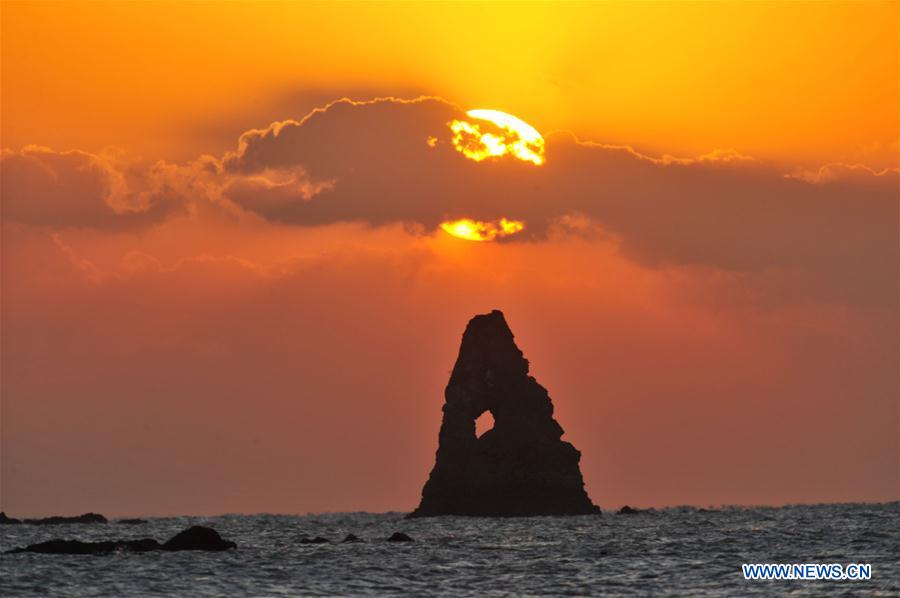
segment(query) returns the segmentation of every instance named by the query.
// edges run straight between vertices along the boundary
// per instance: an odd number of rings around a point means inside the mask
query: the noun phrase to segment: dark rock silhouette
[[[126,518],[122,519],[118,519],[115,523],[119,524],[128,525],[133,525],[146,524],[147,522],[146,520],[138,518]]]
[[[158,550],[174,551],[191,550],[219,551],[237,547],[235,543],[223,540],[215,530],[205,527],[195,526],[181,532],[164,544],[160,544],[157,540],[149,538],[133,540],[122,540],[91,542],[85,542],[74,540],[62,540],[56,539],[7,551],[9,553],[73,554],[77,555],[100,554],[109,554],[115,552],[146,552]]]
[[[593,505],[586,493],[579,467],[580,453],[569,443],[561,440],[563,430],[553,417],[553,406],[546,390],[529,373],[529,363],[518,348],[502,313],[495,309],[490,313],[473,317],[464,332],[458,357],[445,392],[445,401],[435,465],[423,489],[421,503],[410,517],[449,515],[486,516],[524,516],[600,514],[600,509]],[[480,437],[476,437],[475,420],[486,410],[492,414],[496,425]]]
[[[237,547],[234,542],[223,540],[219,534],[214,529],[202,526],[193,526],[177,534],[161,546],[162,550],[174,551],[185,550],[193,550],[222,551]]]
[[[413,538],[404,533],[400,532],[396,532],[390,536],[387,540],[389,542],[414,542]]]
[[[313,538],[303,538],[299,540],[299,543],[304,544],[318,544],[329,543],[330,541],[329,539],[322,537],[317,537]]]
[[[355,535],[353,534],[348,534],[342,541],[342,543],[355,543],[362,542],[363,540]]]
[[[619,515],[632,515],[639,514],[643,512],[643,510],[633,508],[625,504],[618,512]]]
[[[86,513],[78,516],[54,516],[43,518],[24,519],[23,522],[29,524],[42,525],[77,524],[89,524],[108,523],[108,520],[103,515],[95,513]]]
[[[0,512],[0,524],[7,524],[5,525],[14,524],[22,524],[22,520],[8,517],[4,512]]]
[[[109,522],[103,515],[95,513],[87,513],[76,516],[54,516],[43,518],[36,518],[18,519],[8,517],[4,512],[0,512],[0,524],[19,524],[23,523],[37,525],[82,524],[107,523]]]

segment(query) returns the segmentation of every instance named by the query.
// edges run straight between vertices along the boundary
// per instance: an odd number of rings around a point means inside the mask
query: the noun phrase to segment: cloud
[[[19,151],[4,150],[0,159],[0,194],[4,219],[38,226],[110,229],[138,228],[159,222],[183,206],[182,191],[190,186],[172,180],[172,168],[160,163],[148,169],[123,168],[112,159],[80,151],[59,152],[36,146],[28,146]]]
[[[300,121],[282,121],[262,130],[251,130],[241,136],[238,151],[224,156],[224,170],[236,177],[225,188],[224,195],[242,207],[277,222],[304,225],[317,225],[355,221],[378,225],[400,222],[419,222],[434,229],[456,204],[465,203],[465,198],[453,198],[460,189],[455,185],[439,186],[454,179],[454,168],[467,168],[458,161],[445,159],[447,150],[429,147],[428,139],[437,134],[449,139],[446,122],[465,115],[460,109],[440,99],[422,98],[415,100],[390,99],[361,102],[341,100],[314,111]],[[282,178],[299,177],[300,184],[289,187],[271,184],[268,178],[279,173]]]
[[[886,168],[878,170],[862,164],[830,163],[813,170],[800,170],[785,176],[814,183],[819,183],[852,179],[864,183],[872,177],[885,177],[891,181],[891,175],[896,175],[900,170],[896,168]]]
[[[244,131],[287,118],[300,118],[315,109],[324,106],[338,98],[373,98],[393,95],[399,97],[417,97],[426,94],[422,88],[392,85],[388,89],[377,86],[321,87],[306,82],[294,87],[280,87],[275,90],[253,90],[253,101],[239,104],[220,103],[201,114],[182,115],[171,122],[173,135],[178,149],[173,159],[191,160],[201,151],[221,154],[233,149],[235,141]]]
[[[526,221],[526,230],[510,240],[542,241],[555,226],[574,217],[586,218],[619,240],[623,252],[647,266],[707,266],[745,273],[782,269],[813,277],[816,284],[838,291],[847,285],[866,297],[895,298],[897,262],[898,172],[832,165],[812,174],[787,176],[779,168],[750,159],[733,150],[717,150],[693,159],[645,156],[628,147],[583,142],[565,132],[546,137],[546,164],[538,167],[507,158],[476,163],[463,158],[451,145],[448,121],[463,116],[459,107],[438,98],[403,100],[388,98],[366,102],[336,101],[298,121],[286,121],[242,135],[238,149],[224,158],[224,169],[230,180],[222,194],[233,202],[272,221],[303,226],[359,221],[375,226],[399,222],[413,223],[432,231],[444,220],[464,217],[491,221],[504,217]],[[291,184],[274,185],[265,177],[277,173]]]
[[[2,155],[3,216],[6,220],[57,228],[135,229],[158,223],[171,215],[190,209],[208,215],[215,208],[254,214],[271,223],[307,227],[355,223],[376,227],[400,224],[425,232],[439,231],[441,222],[466,218],[491,222],[506,218],[525,222],[525,231],[504,238],[504,242],[540,242],[559,234],[588,234],[595,231],[615,240],[624,256],[653,268],[706,267],[742,274],[781,273],[767,279],[792,280],[791,288],[808,288],[831,300],[883,305],[897,298],[898,171],[875,171],[859,165],[832,164],[815,171],[789,173],[731,150],[716,150],[695,158],[650,157],[627,147],[581,141],[568,132],[547,135],[544,165],[538,166],[507,157],[474,162],[461,155],[452,144],[449,122],[466,116],[460,107],[437,97],[410,99],[385,98],[367,101],[337,100],[299,120],[283,121],[242,134],[237,149],[218,159],[205,156],[185,165],[133,165],[105,156],[32,147]]]

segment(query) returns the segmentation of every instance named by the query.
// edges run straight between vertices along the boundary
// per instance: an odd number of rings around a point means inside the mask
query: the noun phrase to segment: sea
[[[602,516],[512,518],[448,517],[406,520],[403,513],[353,513],[294,515],[227,515],[211,517],[148,518],[145,524],[125,524],[0,525],[0,549],[5,550],[55,538],[87,540],[153,538],[163,541],[190,525],[207,525],[238,544],[238,549],[220,553],[192,552],[119,553],[102,556],[7,554],[0,556],[0,596],[19,596],[387,596],[391,595],[488,596],[714,596],[775,595],[818,596],[841,595],[900,596],[900,502],[891,503],[707,509],[677,507],[626,515],[606,511]],[[870,563],[870,581],[746,581],[740,566],[745,563]],[[404,544],[384,541],[395,532],[404,532],[415,540]],[[331,540],[323,544],[303,544],[300,539],[318,536]],[[358,543],[340,543],[351,532],[365,541]]]

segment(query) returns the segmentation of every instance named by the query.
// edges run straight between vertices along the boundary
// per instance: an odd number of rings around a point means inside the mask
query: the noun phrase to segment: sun
[[[452,145],[468,159],[478,162],[491,158],[496,159],[507,156],[538,166],[544,164],[544,139],[534,127],[516,117],[498,110],[474,109],[465,113],[471,120],[453,120],[448,125],[452,133]],[[512,220],[504,217],[498,220],[483,221],[466,218],[442,222],[439,227],[449,235],[465,240],[482,242],[495,240],[519,233],[525,228],[525,222],[518,220]],[[432,138],[427,143],[433,148]]]
[[[490,241],[518,233],[524,229],[524,222],[502,218],[498,221],[481,221],[465,218],[460,220],[442,222],[440,226],[445,232],[455,237],[471,241]]]
[[[516,117],[498,110],[482,109],[474,109],[466,112],[467,116],[479,122],[474,122],[467,120],[453,120],[448,125],[453,134],[452,141],[454,147],[466,157],[477,162],[490,158],[497,158],[508,155],[523,161],[539,166],[544,163],[544,140],[540,133],[530,125]]]

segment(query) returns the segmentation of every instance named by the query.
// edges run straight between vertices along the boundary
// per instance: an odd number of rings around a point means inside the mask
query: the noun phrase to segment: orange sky
[[[898,498],[898,122],[898,3],[323,4],[2,3],[2,305],[0,506],[14,516],[100,511],[112,515],[412,509],[434,459],[443,392],[465,324],[472,315],[502,308],[539,382],[549,389],[567,439],[580,449],[588,494],[603,507],[890,500]],[[508,155],[473,162],[456,150],[448,124],[476,107],[513,113],[543,133],[546,154],[540,166]],[[488,244],[451,238],[439,223],[462,218],[523,222],[525,229]]]

